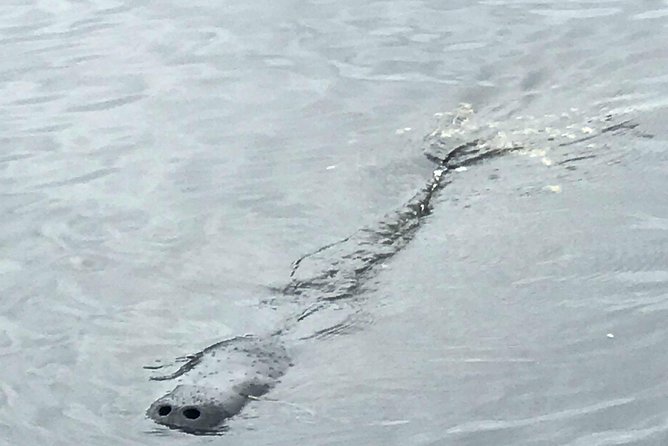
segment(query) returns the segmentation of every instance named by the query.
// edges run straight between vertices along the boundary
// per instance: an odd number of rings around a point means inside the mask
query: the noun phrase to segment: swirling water
[[[661,445],[668,442],[665,331],[668,290],[668,203],[666,199],[668,76],[668,2],[609,0],[354,1],[162,2],[35,0],[0,4],[0,108],[0,209],[2,213],[0,240],[0,444],[291,444],[304,440],[312,444]],[[295,309],[275,294],[289,279],[291,261],[373,222],[411,197],[427,181],[433,167],[422,155],[422,137],[439,124],[433,113],[452,110],[461,102],[473,103],[479,122],[497,125],[521,140],[523,132],[550,127],[562,116],[567,135],[587,135],[589,118],[628,114],[638,127],[613,137],[563,146],[529,138],[527,150],[459,171],[434,202],[434,211],[402,252],[395,256],[359,295],[366,316],[357,329],[300,344],[293,366],[267,401],[258,401],[231,422],[224,437],[204,438],[155,428],[143,411],[161,393],[142,366],[197,351],[225,337],[277,327]],[[304,332],[326,328],[332,313],[305,322]]]

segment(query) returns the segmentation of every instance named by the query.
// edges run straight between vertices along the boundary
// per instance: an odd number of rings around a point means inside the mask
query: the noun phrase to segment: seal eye
[[[201,414],[199,409],[191,407],[183,410],[183,415],[188,419],[194,420],[200,417]]]
[[[172,408],[170,405],[163,405],[158,408],[158,414],[161,416],[166,416],[171,412]]]

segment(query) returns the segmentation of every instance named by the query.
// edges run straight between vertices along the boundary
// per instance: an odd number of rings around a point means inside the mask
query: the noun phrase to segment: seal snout
[[[247,400],[247,398],[234,391],[218,392],[214,389],[204,387],[179,385],[171,392],[154,402],[147,411],[147,416],[159,424],[191,433],[208,433],[220,431],[224,428],[223,423],[229,417],[239,412]],[[206,400],[201,395],[207,395]]]

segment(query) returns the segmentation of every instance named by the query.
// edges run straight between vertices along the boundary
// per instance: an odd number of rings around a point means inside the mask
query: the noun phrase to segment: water
[[[0,186],[2,221],[0,261],[0,444],[254,444],[355,444],[662,445],[668,440],[664,350],[668,265],[666,242],[668,211],[665,201],[668,9],[667,1],[476,1],[328,2],[280,1],[217,5],[210,2],[8,2],[1,6]],[[292,260],[374,222],[409,199],[428,179],[434,166],[422,156],[423,136],[439,124],[433,113],[452,111],[461,102],[472,103],[480,123],[498,123],[504,129],[545,128],[563,117],[568,132],[581,132],[588,117],[628,115],[639,127],[601,140],[560,147],[546,143],[459,171],[434,202],[434,209],[410,243],[367,283],[355,302],[365,316],[346,332],[293,345],[294,365],[268,397],[278,401],[252,402],[221,437],[199,437],[157,428],[143,413],[163,389],[142,366],[192,353],[226,337],[278,327],[296,308],[274,291],[288,283]],[[338,322],[335,310],[304,321],[304,334]],[[512,137],[531,144],[539,140],[517,134]],[[559,163],[585,154],[595,157]]]

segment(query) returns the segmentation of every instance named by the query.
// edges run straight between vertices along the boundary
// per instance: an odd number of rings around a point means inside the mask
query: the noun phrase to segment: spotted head
[[[151,378],[160,381],[174,380],[178,383],[173,389],[152,403],[146,413],[149,418],[159,424],[193,434],[210,434],[225,431],[225,420],[239,413],[250,400],[267,393],[289,366],[288,356],[284,348],[274,340],[260,339],[248,335],[217,343],[194,355],[174,373],[166,376]]]

